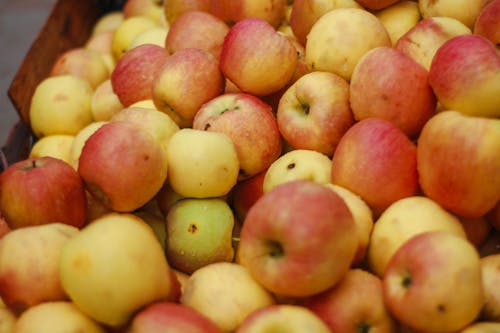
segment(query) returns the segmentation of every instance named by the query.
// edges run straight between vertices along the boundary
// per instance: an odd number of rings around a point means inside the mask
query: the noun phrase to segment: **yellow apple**
[[[70,148],[69,157],[69,163],[76,171],[78,168],[78,164],[82,149],[87,139],[98,129],[102,126],[108,122],[106,121],[94,121],[80,130],[75,135]]]
[[[421,17],[417,2],[408,0],[400,1],[392,5],[378,11],[374,13],[386,28],[392,43],[394,45],[398,39],[413,27],[420,21]]]
[[[120,59],[122,55],[128,51],[132,42],[137,35],[145,31],[154,27],[158,26],[158,23],[152,19],[144,16],[133,16],[123,20],[116,28],[113,35],[112,44],[112,52],[113,56],[116,61]]]
[[[29,155],[30,158],[34,158],[46,156],[50,156],[56,158],[58,158],[70,164],[70,151],[75,135],[59,134],[54,134],[43,137],[35,142],[31,148]]]

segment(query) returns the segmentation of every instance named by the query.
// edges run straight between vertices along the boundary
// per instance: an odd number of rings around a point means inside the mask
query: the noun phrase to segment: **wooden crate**
[[[68,49],[83,45],[87,40],[97,19],[108,12],[121,9],[124,1],[112,0],[59,0],[54,6],[26,55],[21,65],[13,79],[7,93],[20,117],[20,122],[14,126],[9,134],[6,145],[0,149],[0,172],[4,170],[7,166],[27,156],[34,139],[31,130],[29,122],[29,109],[32,96],[38,84],[47,77],[53,64],[58,56]]]

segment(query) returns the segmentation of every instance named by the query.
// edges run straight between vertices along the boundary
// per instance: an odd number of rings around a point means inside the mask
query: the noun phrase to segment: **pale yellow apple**
[[[114,93],[110,78],[100,84],[94,91],[92,96],[91,103],[91,110],[94,121],[108,121],[113,115],[119,111],[124,108],[117,95]]]
[[[191,307],[209,318],[217,324],[223,332],[231,332],[235,330],[249,314],[258,309],[275,303],[273,296],[251,277],[250,273],[241,264],[221,262],[210,264],[199,269],[192,274],[185,283],[181,299],[181,303]]]
[[[86,141],[93,133],[103,125],[107,123],[107,121],[95,121],[86,126],[79,131],[74,137],[72,144],[70,148],[69,157],[69,163],[76,171],[78,168],[78,162],[81,152]]]
[[[91,101],[93,89],[89,83],[85,80],[72,75],[63,75],[59,76],[47,77],[38,84],[32,97],[29,113],[31,127],[35,135],[39,138],[53,134],[65,134],[74,135],[93,121],[91,110]]]
[[[76,306],[72,302],[61,301],[57,302],[47,302],[32,307],[20,315],[15,324],[12,332],[19,333],[63,333],[74,332],[97,333],[105,333],[106,331],[102,326],[86,315]]]
[[[421,17],[417,2],[408,0],[404,0],[396,3],[390,6],[380,10],[374,13],[383,24],[389,34],[392,44],[394,45],[398,39],[408,31],[420,21]]]
[[[101,56],[110,74],[112,72],[116,64],[115,60],[112,54],[112,50],[111,46],[114,32],[114,30],[107,30],[90,36],[85,45],[85,48],[93,50],[98,52]]]
[[[160,46],[165,48],[165,42],[168,32],[167,28],[161,26],[157,26],[146,30],[136,35],[136,37],[130,42],[129,49],[133,48],[140,45],[147,44],[152,44]]]
[[[329,71],[341,76],[345,79],[349,81],[353,71],[360,58],[368,51],[374,48],[384,46],[390,47],[392,45],[389,34],[380,20],[373,14],[367,10],[356,8],[339,8],[328,12],[319,18],[313,26],[307,37],[307,41],[305,46],[306,62],[310,70],[317,71]]]
[[[60,264],[60,275],[63,288],[74,303],[85,313],[99,322],[108,325],[117,327],[125,324],[130,318],[133,313],[143,306],[157,300],[166,299],[172,288],[172,283],[169,266],[160,243],[149,225],[137,216],[129,214],[110,213],[95,220],[67,242],[61,251]]]
[[[91,35],[95,35],[107,31],[112,31],[116,29],[120,25],[124,19],[122,11],[113,11],[103,15],[97,20],[92,29]]]
[[[500,281],[500,253],[487,255],[481,258],[482,281],[485,297],[485,303],[483,307],[481,315],[484,320],[488,320],[500,322],[500,289],[498,288]]]
[[[157,108],[155,105],[153,100],[151,99],[145,99],[147,100],[142,100],[134,103],[129,106],[132,107],[138,107],[150,109],[157,110]]]
[[[113,35],[112,44],[112,53],[115,60],[120,59],[123,54],[128,51],[132,42],[137,35],[145,31],[154,27],[158,26],[158,22],[144,16],[135,16],[124,19],[120,24],[115,30]]]
[[[226,195],[236,183],[239,172],[239,162],[234,144],[228,136],[222,133],[185,128],[178,131],[171,137],[167,147],[168,181],[173,190],[182,196],[198,198],[217,197]]]
[[[374,273],[381,277],[384,273],[389,262],[394,254],[400,246],[413,236],[428,231],[437,230],[441,230],[449,232],[466,240],[466,234],[458,218],[445,210],[435,202],[427,197],[419,196],[413,196],[396,201],[384,211],[380,217],[375,221],[369,244],[367,256],[369,266]]]
[[[294,180],[311,180],[321,184],[326,184],[331,182],[331,159],[326,155],[314,150],[299,149],[295,149],[284,154],[272,163],[267,170],[264,178],[263,187],[264,192],[268,192],[273,188],[281,184]]]
[[[31,158],[35,158],[39,157],[48,156],[58,158],[70,164],[70,152],[72,144],[74,139],[74,135],[60,134],[55,134],[43,137],[35,142],[30,151],[29,156]]]
[[[473,28],[475,21],[484,5],[489,1],[487,0],[420,0],[418,1],[420,12],[424,18],[441,16],[446,17],[451,17],[457,19],[471,29]]]
[[[0,333],[13,333],[14,326],[16,321],[17,321],[17,318],[14,313],[10,310],[6,308],[0,308]]]

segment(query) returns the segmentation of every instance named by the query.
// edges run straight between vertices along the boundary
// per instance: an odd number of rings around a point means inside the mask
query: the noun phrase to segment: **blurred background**
[[[5,146],[10,129],[16,124],[19,119],[18,115],[7,94],[10,84],[22,62],[32,43],[45,22],[56,0],[0,0],[0,44],[2,48],[2,53],[0,56],[0,147]]]

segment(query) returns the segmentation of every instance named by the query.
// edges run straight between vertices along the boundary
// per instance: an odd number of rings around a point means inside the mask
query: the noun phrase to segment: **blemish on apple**
[[[295,163],[291,163],[287,165],[287,169],[291,170],[295,168],[296,164]]]
[[[196,233],[198,229],[196,225],[193,223],[191,223],[188,227],[188,232],[192,234],[195,234]]]

